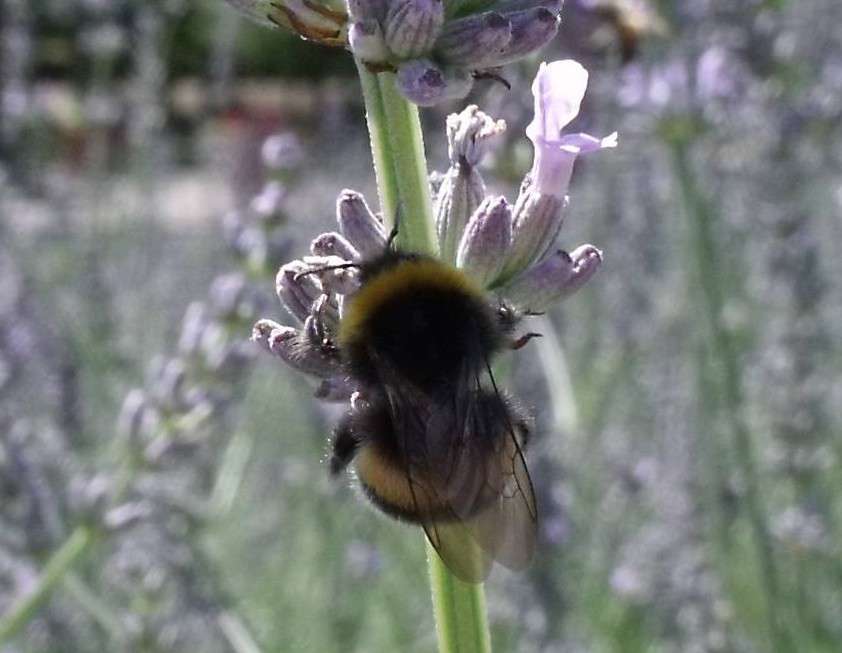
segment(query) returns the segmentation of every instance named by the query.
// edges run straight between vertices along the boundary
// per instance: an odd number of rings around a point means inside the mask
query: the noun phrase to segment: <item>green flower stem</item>
[[[394,225],[395,216],[397,211],[399,193],[395,169],[391,153],[388,126],[380,85],[376,74],[372,73],[361,62],[356,61],[362,88],[366,112],[366,117],[381,209],[386,226],[390,228]]]
[[[437,250],[428,177],[421,126],[417,107],[401,96],[395,85],[395,76],[390,73],[374,74],[358,61],[358,69],[362,87],[379,195],[385,223],[390,228],[399,214],[398,242],[402,249],[435,255]],[[434,611],[436,621],[440,653],[489,653],[491,649],[483,585],[465,583],[454,577],[427,541],[428,561]]]
[[[65,575],[87,550],[94,537],[93,530],[86,526],[79,526],[58,550],[54,552],[46,564],[34,589],[15,604],[11,608],[0,620],[0,643],[6,642],[31,620],[40,608],[50,596],[56,585],[63,580]]]
[[[88,586],[72,569],[68,569],[63,581],[63,587],[79,606],[91,616],[110,637],[110,641],[118,645],[121,651],[128,640],[126,632],[119,616],[106,601],[97,596],[93,589]]]
[[[439,653],[491,653],[491,646],[483,584],[465,583],[454,576],[444,564],[428,540],[426,546],[431,587],[436,623]]]
[[[421,125],[417,107],[405,99],[396,88],[394,73],[372,73],[358,62],[358,68],[362,86],[380,199],[386,225],[391,228],[399,215],[398,244],[405,250],[435,255],[438,249],[432,215],[432,206]]]

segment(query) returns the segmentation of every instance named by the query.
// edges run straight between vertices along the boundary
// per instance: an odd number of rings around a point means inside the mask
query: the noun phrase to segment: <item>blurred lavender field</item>
[[[330,483],[323,461],[334,413],[314,401],[306,379],[262,355],[247,341],[256,316],[283,317],[272,290],[278,265],[305,252],[312,236],[333,226],[336,195],[346,186],[376,197],[359,90],[350,56],[245,23],[227,6],[195,0],[0,0],[0,652],[51,651],[366,651],[432,652],[436,646],[421,532],[382,519],[346,483]],[[509,126],[483,175],[493,189],[512,198],[532,154],[522,130],[531,118],[530,82],[540,60],[575,57],[591,71],[591,86],[576,128],[621,136],[617,151],[580,162],[560,246],[592,242],[606,253],[598,277],[537,326],[546,336],[511,358],[509,385],[535,409],[539,427],[529,460],[543,515],[538,559],[525,575],[496,570],[487,586],[495,652],[836,652],[842,649],[842,347],[842,260],[842,5],[836,0],[758,0],[736,3],[617,0],[567,0],[559,37],[535,60],[505,69],[512,91],[492,82],[478,83],[468,100],[423,111],[430,167],[447,168],[444,118],[471,101]]]

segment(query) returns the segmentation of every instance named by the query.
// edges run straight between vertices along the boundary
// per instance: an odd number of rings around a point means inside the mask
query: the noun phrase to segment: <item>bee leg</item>
[[[332,450],[329,462],[330,472],[331,476],[335,476],[345,469],[354,457],[360,444],[360,440],[354,431],[351,416],[347,416],[340,421],[334,432],[332,443]]]
[[[532,427],[531,420],[527,418],[520,418],[515,421],[514,426],[516,428],[519,439],[520,448],[525,449],[529,445],[530,437],[532,433]]]
[[[517,350],[523,347],[532,339],[538,337],[542,337],[543,334],[535,332],[529,332],[512,341],[510,344],[510,348],[513,350]]]

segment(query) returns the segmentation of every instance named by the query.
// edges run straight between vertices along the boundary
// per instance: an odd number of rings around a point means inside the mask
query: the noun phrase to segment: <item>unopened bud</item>
[[[511,209],[503,196],[496,198],[486,198],[471,217],[465,230],[457,254],[457,266],[465,271],[484,287],[488,287],[496,280],[502,268],[511,240]]]
[[[389,2],[386,0],[348,0],[348,7],[351,17],[355,20],[362,21],[371,19],[381,21],[385,18]]]
[[[382,254],[386,245],[387,237],[382,224],[371,211],[360,193],[347,189],[342,191],[337,201],[337,219],[342,233],[361,255],[365,258]]]
[[[202,339],[202,335],[205,329],[208,318],[208,312],[206,306],[201,302],[193,302],[188,307],[182,322],[182,328],[178,343],[178,350],[181,355],[186,356],[192,356],[197,353]]]
[[[540,49],[556,36],[559,22],[557,13],[544,7],[538,7],[533,9],[504,14],[511,24],[511,39],[499,57],[491,57],[483,63],[490,67],[498,66],[518,60]]]
[[[444,5],[442,0],[390,0],[384,25],[386,47],[399,59],[409,59],[426,54],[432,47],[439,35],[444,19]]]
[[[397,76],[397,85],[402,94],[413,103],[422,106],[431,106],[443,101],[463,98],[469,93],[473,83],[473,79],[467,70],[459,68],[443,68],[427,59],[416,59],[404,63],[399,66]]]
[[[435,47],[436,53],[443,62],[469,67],[478,67],[487,61],[502,57],[512,37],[512,27],[510,21],[499,12],[487,12],[447,22],[444,26]]]
[[[269,320],[261,320],[253,327],[252,340],[256,342],[291,366],[303,372],[324,378],[330,378],[340,373],[341,369],[337,357],[329,355],[324,351],[312,344],[304,333],[294,328],[280,325]]]
[[[582,245],[570,254],[561,250],[549,256],[517,277],[502,289],[503,294],[512,305],[521,310],[538,312],[546,310],[554,303],[576,291],[593,276],[602,261],[602,252],[591,245]]]
[[[247,299],[249,292],[249,286],[241,273],[231,273],[217,277],[212,283],[209,292],[209,303],[215,315],[228,318],[237,316],[241,306]]]
[[[318,256],[335,256],[348,261],[354,261],[360,259],[360,254],[346,238],[337,232],[329,232],[318,235],[312,242],[310,249],[313,255]]]
[[[303,322],[310,313],[312,304],[322,293],[322,289],[317,279],[314,275],[301,274],[309,270],[309,266],[302,261],[296,260],[281,267],[276,278],[276,291],[279,298],[291,315]]]

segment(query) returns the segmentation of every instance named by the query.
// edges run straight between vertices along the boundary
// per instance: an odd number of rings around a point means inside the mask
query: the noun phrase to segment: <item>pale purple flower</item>
[[[615,132],[601,139],[585,133],[562,134],[562,130],[578,115],[588,82],[588,73],[582,65],[572,59],[541,64],[532,87],[534,98],[534,118],[525,131],[535,146],[532,179],[538,192],[563,198],[567,192],[577,155],[617,146],[618,138]]]

